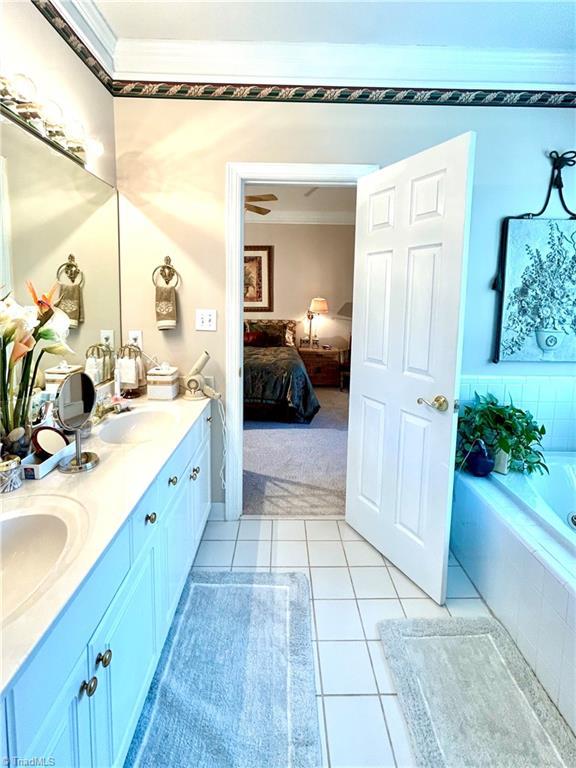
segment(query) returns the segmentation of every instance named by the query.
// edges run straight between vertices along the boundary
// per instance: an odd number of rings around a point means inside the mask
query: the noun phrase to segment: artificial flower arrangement
[[[23,307],[9,294],[0,300],[0,436],[3,452],[26,455],[30,448],[30,413],[33,391],[41,359],[46,354],[60,355],[74,352],[66,343],[69,327],[69,317],[54,305],[55,286],[46,294],[38,296],[31,282],[27,282],[27,287],[35,304]]]

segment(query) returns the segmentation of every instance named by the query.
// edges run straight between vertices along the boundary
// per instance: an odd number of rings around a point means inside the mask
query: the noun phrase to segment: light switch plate
[[[115,337],[114,330],[110,329],[104,329],[100,331],[100,343],[109,346],[113,351],[115,348]]]
[[[217,331],[217,311],[214,309],[196,309],[196,330],[201,331]]]
[[[138,346],[142,351],[143,347],[143,334],[142,330],[128,330],[128,343]]]

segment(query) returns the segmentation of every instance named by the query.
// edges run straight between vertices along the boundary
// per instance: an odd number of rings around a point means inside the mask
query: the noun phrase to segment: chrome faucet
[[[97,420],[101,420],[110,413],[114,413],[118,414],[132,410],[131,409],[130,405],[124,401],[120,400],[115,400],[109,396],[97,403],[94,412],[94,416]]]

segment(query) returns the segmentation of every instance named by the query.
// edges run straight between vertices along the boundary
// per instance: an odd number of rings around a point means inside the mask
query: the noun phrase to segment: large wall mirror
[[[115,189],[8,118],[1,117],[0,128],[1,284],[3,296],[10,287],[17,301],[23,304],[32,303],[25,284],[29,279],[39,292],[47,292],[60,276],[60,307],[70,316],[71,324],[68,343],[76,355],[67,358],[68,363],[84,365],[86,350],[101,341],[101,330],[114,332],[114,346],[120,346],[120,291],[117,194]],[[73,282],[68,275],[75,273],[60,267],[72,262],[81,272]],[[47,354],[43,359],[44,368],[56,365],[61,361]]]

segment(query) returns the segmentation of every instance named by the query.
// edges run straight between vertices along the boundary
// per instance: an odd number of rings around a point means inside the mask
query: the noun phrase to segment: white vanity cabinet
[[[2,756],[16,765],[18,760],[45,759],[46,764],[84,768],[103,768],[123,764],[210,509],[210,403],[207,404],[116,536],[32,655],[25,662],[5,692],[7,746],[2,745]]]

